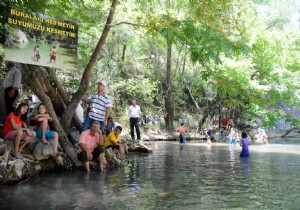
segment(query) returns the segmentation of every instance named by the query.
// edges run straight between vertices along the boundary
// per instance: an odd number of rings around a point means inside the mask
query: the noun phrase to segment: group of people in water
[[[35,60],[36,62],[40,62],[39,61],[41,57],[40,48],[38,47],[41,47],[37,44],[35,44],[34,47],[33,52],[34,50],[33,56],[33,60]],[[49,57],[50,55],[50,63],[52,63],[52,60],[55,64],[56,62],[56,58],[58,51],[55,45],[50,49]]]
[[[228,120],[222,120],[221,135],[223,135],[226,130],[228,134],[227,136],[230,145],[234,145],[236,144],[238,139],[238,135],[235,128],[229,124],[228,125]],[[240,143],[239,143],[242,148],[242,150],[240,154],[240,157],[250,157],[249,147],[250,145],[250,141],[248,138],[247,132],[243,131],[241,134]],[[180,143],[181,145],[185,143],[186,143],[186,134],[187,130],[184,123],[181,123],[180,127],[176,130],[179,132],[179,137]],[[265,132],[264,129],[260,128],[258,130],[258,142],[263,144],[268,145],[268,137]],[[214,139],[213,134],[213,130],[210,126],[205,132],[205,136],[207,140],[207,144],[211,146],[211,141]]]

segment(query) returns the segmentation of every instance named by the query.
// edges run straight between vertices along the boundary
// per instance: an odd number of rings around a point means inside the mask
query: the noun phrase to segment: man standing
[[[134,133],[134,128],[135,126],[137,136],[137,140],[140,141],[141,137],[140,139],[139,121],[139,117],[141,113],[140,107],[141,106],[137,105],[137,100],[135,99],[134,98],[131,102],[131,104],[133,105],[129,106],[128,112],[130,119],[130,132],[132,140],[135,140]]]
[[[18,95],[18,90],[20,87],[21,83],[22,75],[19,69],[16,68],[14,63],[10,61],[8,61],[6,65],[7,69],[7,73],[3,83],[4,92],[4,97],[6,108],[6,113],[7,115],[15,110],[13,105]]]
[[[99,122],[95,120],[92,124],[91,128],[81,133],[80,137],[79,148],[77,152],[78,159],[84,163],[86,171],[89,172],[90,170],[89,161],[94,160],[98,160],[99,162],[99,169],[103,171],[105,166],[104,162],[105,154],[104,142],[101,130],[99,128]]]
[[[111,103],[109,98],[107,94],[105,92],[104,93],[106,84],[104,80],[98,82],[98,93],[90,96],[86,99],[82,99],[83,102],[89,104],[90,106],[90,110],[84,122],[83,128],[83,132],[84,131],[90,128],[93,121],[98,121],[100,124],[100,129],[102,132],[104,128],[107,124],[108,117],[110,112]]]

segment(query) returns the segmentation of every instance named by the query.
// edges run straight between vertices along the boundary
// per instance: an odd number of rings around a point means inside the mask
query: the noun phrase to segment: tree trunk
[[[165,117],[166,127],[167,131],[172,131],[174,127],[173,123],[174,117],[174,111],[172,101],[172,94],[171,89],[172,91],[171,74],[171,70],[172,48],[172,44],[171,40],[168,40],[167,47],[167,63],[166,70],[167,68],[166,78],[166,84],[164,90],[165,105],[166,113]]]
[[[49,97],[50,98],[55,111],[58,116],[61,117],[64,111],[64,105],[61,99],[60,95],[57,94],[57,93],[51,84],[48,78],[46,77],[49,75],[45,75],[46,73],[46,71],[44,75],[40,70],[37,72],[37,76],[38,76],[40,81],[42,81],[41,85],[42,83],[43,85],[44,91]]]
[[[49,114],[52,118],[53,125],[59,136],[59,140],[61,145],[68,156],[73,162],[76,166],[80,166],[81,164],[77,157],[77,154],[73,146],[69,140],[63,128],[60,123],[58,118],[53,107],[51,100],[45,93],[43,90],[43,86],[40,80],[39,79],[39,73],[34,67],[28,68],[28,65],[22,64],[21,64],[23,71],[23,75],[24,73],[29,77],[28,81],[30,85],[32,90],[35,94],[45,105]]]
[[[219,119],[218,126],[220,130],[222,126],[221,123],[223,118],[222,113],[222,103],[220,100],[218,104],[219,104],[219,111],[218,109],[219,113]]]
[[[6,115],[6,110],[4,98],[4,90],[1,86],[0,91],[0,123],[3,124],[4,124],[7,114]]]
[[[54,83],[54,86],[57,90],[59,94],[65,105],[66,106],[68,105],[70,101],[69,98],[64,90],[64,89],[56,76],[52,70],[52,69],[47,67],[46,69],[52,82]],[[79,119],[79,118],[75,112],[72,119],[72,124],[76,127],[77,131],[78,129],[81,133],[82,129],[82,124]],[[65,128],[64,129],[65,131]]]
[[[71,123],[72,116],[73,116],[80,101],[86,92],[89,86],[89,82],[92,74],[93,72],[93,68],[96,63],[102,49],[106,41],[106,39],[110,30],[110,25],[112,24],[117,4],[118,4],[118,0],[113,0],[109,14],[105,25],[101,36],[94,51],[88,64],[82,76],[80,86],[78,89],[72,96],[71,102],[69,103],[62,116],[61,120],[61,124],[67,134]]]

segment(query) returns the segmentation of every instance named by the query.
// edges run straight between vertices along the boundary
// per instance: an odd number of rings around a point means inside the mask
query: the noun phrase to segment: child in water
[[[236,133],[234,128],[232,127],[229,135],[230,143],[231,144],[236,144]]]
[[[242,138],[240,142],[240,146],[242,147],[242,150],[240,154],[240,157],[250,157],[249,147],[250,143],[249,139],[247,138],[247,134],[244,130],[242,133]]]
[[[35,53],[36,59],[37,63],[38,62],[40,58],[40,54],[39,45],[36,45]]]
[[[36,51],[37,45],[35,43],[34,50],[33,59],[37,58],[36,57]]]
[[[51,131],[47,120],[52,121],[52,119],[48,113],[43,103],[40,103],[38,107],[38,113],[35,117],[37,129],[37,137],[41,139],[41,140],[44,144],[48,144],[48,140],[50,139],[54,139],[53,144],[53,151],[54,151],[53,155],[55,159],[59,157],[62,154],[57,150],[58,144],[58,133],[54,131]]]
[[[186,139],[185,134],[186,133],[185,124],[183,123],[181,123],[181,125],[178,130],[179,130],[179,136],[181,145],[182,143],[186,143]]]
[[[53,59],[54,63],[56,63],[57,50],[56,47],[57,46],[53,46],[51,50],[50,48],[50,62],[51,64]]]
[[[213,128],[209,127],[206,132],[207,142],[208,145],[211,144],[212,134],[212,129]]]

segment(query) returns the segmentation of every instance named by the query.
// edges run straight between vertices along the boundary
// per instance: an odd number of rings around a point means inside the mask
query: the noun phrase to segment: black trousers
[[[97,159],[101,153],[103,153],[105,150],[104,146],[99,146],[95,148],[92,153],[93,157],[93,160],[97,160]],[[86,163],[88,160],[86,151],[83,151],[77,154],[78,159],[84,163]]]
[[[6,108],[6,115],[7,115],[12,112],[14,111],[14,107],[13,105],[18,95],[18,90],[15,90],[14,96],[11,99],[9,96],[9,91],[13,88],[11,87],[9,88],[7,88],[3,91],[5,92],[4,97]]]
[[[137,140],[140,140],[141,139],[140,136],[139,122],[139,118],[130,118],[130,132],[132,140],[136,139],[135,138],[134,133],[134,126],[136,131],[137,136]]]

